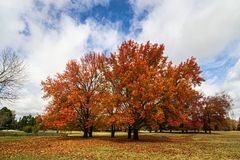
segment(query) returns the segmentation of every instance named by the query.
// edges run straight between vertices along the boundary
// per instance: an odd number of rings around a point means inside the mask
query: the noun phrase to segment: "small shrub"
[[[34,126],[32,126],[32,133],[38,133],[39,129],[36,125]]]
[[[22,128],[23,131],[27,133],[32,133],[32,126],[26,126]]]
[[[29,125],[24,127],[23,126],[22,131],[23,131],[27,133],[36,133],[40,130],[39,129],[36,125],[32,126]]]

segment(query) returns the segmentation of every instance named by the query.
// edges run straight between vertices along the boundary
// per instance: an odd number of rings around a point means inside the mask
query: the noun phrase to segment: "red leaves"
[[[43,89],[45,93],[45,98],[51,98],[47,110],[46,114],[44,115],[46,123],[48,126],[52,125],[59,129],[70,124],[74,126],[80,126],[81,129],[92,124],[96,120],[96,116],[98,113],[98,108],[96,105],[97,98],[102,89],[101,86],[103,78],[99,69],[103,60],[103,56],[94,53],[90,53],[81,58],[79,62],[75,60],[69,61],[66,66],[66,70],[62,74],[58,74],[54,79],[49,78],[45,81],[42,82]],[[51,121],[51,123],[48,122]]]
[[[232,100],[230,96],[223,92],[214,96],[210,96],[205,98],[203,102],[204,103],[203,112],[203,116],[204,126],[205,130],[210,130],[217,126],[217,127],[221,127],[224,123],[227,117],[227,116],[232,104]]]
[[[153,109],[154,105],[152,105],[158,96],[157,91],[158,90],[157,85],[158,74],[159,70],[159,66],[163,66],[166,65],[166,59],[163,55],[163,45],[159,45],[155,44],[153,45],[149,43],[140,45],[135,42],[130,40],[123,43],[119,48],[119,54],[112,53],[110,57],[107,62],[107,70],[105,70],[105,74],[107,79],[112,85],[116,94],[120,95],[119,100],[122,113],[125,117],[126,123],[137,125],[145,121],[146,117],[150,117],[151,112],[148,112]]]
[[[76,123],[82,129],[87,126],[91,126],[100,122],[110,125],[114,124],[119,126],[129,124],[133,125],[139,128],[144,124],[149,123],[153,126],[159,123],[168,122],[170,126],[175,126],[181,123],[187,123],[191,112],[190,109],[194,110],[196,97],[198,93],[193,86],[200,85],[203,79],[200,75],[201,70],[193,57],[182,63],[175,66],[163,55],[164,45],[152,44],[148,42],[145,44],[139,44],[131,40],[122,43],[119,47],[117,53],[112,53],[109,57],[105,57],[101,54],[91,53],[81,57],[80,61],[72,60],[67,63],[66,70],[61,74],[57,74],[56,78],[50,78],[42,82],[43,90],[45,93],[44,98],[50,98],[50,102],[48,107],[44,116],[47,122],[56,122],[58,127],[61,123],[66,126],[70,123]],[[194,113],[190,116],[194,117]]]

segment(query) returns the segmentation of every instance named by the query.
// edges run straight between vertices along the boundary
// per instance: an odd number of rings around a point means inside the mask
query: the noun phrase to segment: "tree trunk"
[[[128,127],[128,139],[131,139],[131,129],[132,131],[130,124]]]
[[[87,138],[88,136],[88,129],[86,128],[84,128],[84,133],[83,138]]]
[[[112,124],[111,129],[111,138],[114,138],[115,136],[115,126],[116,125]]]
[[[156,128],[155,132],[156,134],[158,130]]]
[[[162,132],[162,126],[160,124],[159,127],[160,132]]]
[[[87,121],[85,121],[84,128],[84,136],[82,137],[87,138],[88,138],[89,134],[89,128],[85,126],[85,125]],[[86,108],[86,113],[85,117],[88,121],[89,115],[89,108]],[[87,99],[87,104],[89,104],[89,99]]]
[[[89,137],[93,137],[92,134],[93,130],[93,126],[92,125],[89,129]]]
[[[139,129],[135,128],[133,130],[134,135],[133,133],[133,139],[135,140],[139,140],[138,130]]]
[[[208,128],[210,134],[211,132],[211,120],[212,119],[208,118]]]

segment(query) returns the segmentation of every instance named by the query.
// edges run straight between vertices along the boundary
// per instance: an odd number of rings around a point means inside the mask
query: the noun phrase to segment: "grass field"
[[[82,133],[76,132],[71,132],[69,137],[45,136],[26,136],[22,135],[18,136],[0,136],[0,159],[20,160],[49,159],[90,159],[88,160],[105,159],[120,160],[131,159],[141,160],[150,159],[152,160],[157,159],[167,159],[165,160],[174,159],[203,159],[208,160],[215,159],[219,160],[224,159],[233,159],[237,160],[240,159],[240,132],[227,132],[214,132],[211,134],[200,134],[156,133],[140,133],[140,141],[127,140],[126,133],[120,132],[116,134],[117,138],[109,138],[109,133],[104,132],[94,134],[94,138],[84,139],[80,137]]]

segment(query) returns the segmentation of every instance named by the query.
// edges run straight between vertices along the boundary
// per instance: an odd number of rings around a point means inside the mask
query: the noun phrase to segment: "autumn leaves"
[[[202,126],[202,116],[198,111],[202,105],[201,101],[202,97],[194,87],[200,85],[203,79],[200,75],[201,70],[193,57],[177,65],[173,65],[171,61],[163,54],[164,46],[162,45],[148,43],[144,44],[139,44],[131,40],[122,43],[117,52],[111,54],[107,57],[102,54],[97,54],[92,52],[81,57],[80,61],[73,60],[69,61],[64,72],[42,82],[43,91],[45,92],[44,98],[49,99],[49,103],[44,114],[39,119],[40,124],[44,127],[63,130],[80,130],[84,131],[84,137],[91,137],[93,129],[111,128],[113,138],[115,129],[128,129],[129,135],[130,139],[133,130],[133,138],[138,139],[138,131],[143,127],[158,128],[158,126],[172,128],[170,127],[189,126],[197,117]]]

